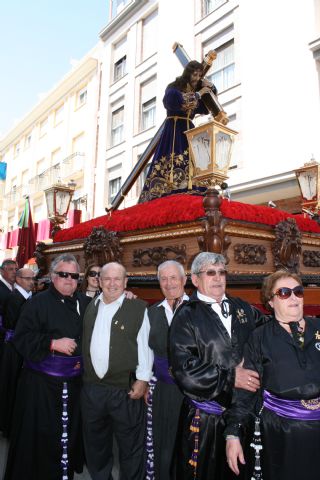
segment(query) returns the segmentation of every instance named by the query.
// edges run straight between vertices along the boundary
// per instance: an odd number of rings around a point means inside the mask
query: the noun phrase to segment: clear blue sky
[[[0,77],[0,137],[14,125],[15,120],[23,117],[39,100],[38,94],[49,91],[71,68],[70,60],[74,59],[79,60],[99,41],[98,34],[107,23],[108,13],[108,0],[3,0],[1,4],[0,53],[1,72]]]

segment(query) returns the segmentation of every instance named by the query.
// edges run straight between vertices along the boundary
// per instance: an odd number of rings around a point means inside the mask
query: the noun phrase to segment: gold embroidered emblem
[[[242,308],[238,309],[236,311],[237,320],[242,324],[247,323],[247,318],[245,312]]]
[[[315,338],[316,340],[320,340],[320,333],[318,329],[315,334]]]
[[[303,400],[300,401],[302,406],[307,409],[310,410],[316,410],[320,409],[320,398],[315,398],[317,399]]]

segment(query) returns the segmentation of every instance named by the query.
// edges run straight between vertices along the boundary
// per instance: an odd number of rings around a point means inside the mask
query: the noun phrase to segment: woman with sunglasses
[[[284,271],[277,271],[265,279],[262,289],[262,299],[266,307],[273,311],[271,321],[257,328],[250,337],[244,352],[244,367],[260,372],[261,390],[255,393],[245,390],[235,390],[233,405],[227,416],[226,441],[227,462],[234,473],[239,474],[239,464],[245,463],[241,442],[241,437],[254,413],[258,416],[255,422],[255,436],[252,443],[255,453],[254,476],[248,471],[248,478],[263,478],[263,480],[300,480],[304,478],[311,480],[319,480],[319,471],[318,458],[320,450],[320,319],[303,317],[303,288],[301,280],[298,275]],[[261,444],[259,440],[259,423],[261,428]]]
[[[86,268],[83,281],[81,285],[81,291],[87,295],[88,296],[94,298],[98,295],[99,295],[101,291],[100,288],[99,280],[101,268],[100,266],[95,264],[91,264]]]

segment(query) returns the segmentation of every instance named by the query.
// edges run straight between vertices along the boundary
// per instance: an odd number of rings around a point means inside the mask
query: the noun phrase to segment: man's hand
[[[235,388],[241,388],[252,392],[256,392],[260,387],[259,374],[255,371],[248,369],[243,368],[243,361],[236,367],[235,384]]]
[[[227,439],[226,444],[226,451],[227,461],[230,469],[237,475],[239,475],[238,459],[241,464],[245,464],[244,456],[243,454],[243,450],[239,439],[235,438],[230,438],[232,439]]]
[[[129,395],[131,399],[140,399],[144,394],[148,386],[148,383],[145,381],[140,380],[136,380],[133,384],[128,394]]]
[[[134,293],[130,291],[124,290],[125,297],[129,300],[136,299],[137,297],[138,296],[134,294]]]
[[[66,354],[70,356],[72,355],[77,346],[77,344],[74,339],[73,339],[65,337],[64,338],[58,339],[53,340],[51,347],[53,351],[57,351]]]

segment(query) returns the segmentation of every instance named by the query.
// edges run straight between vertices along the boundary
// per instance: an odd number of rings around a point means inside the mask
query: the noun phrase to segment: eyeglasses
[[[78,280],[80,276],[80,274],[78,273],[74,273],[59,271],[54,271],[53,273],[57,275],[61,278],[65,278],[65,279],[69,277],[69,276],[74,280]]]
[[[89,271],[88,274],[89,277],[100,277],[100,272],[94,271]]]
[[[304,294],[304,289],[300,284],[292,289],[288,287],[283,287],[278,289],[272,294],[271,298],[275,296],[277,296],[281,299],[287,299],[291,296],[292,292],[298,298],[303,298]]]
[[[214,277],[217,275],[222,276],[220,277],[225,277],[227,273],[227,270],[208,270],[204,271],[200,271],[196,274],[199,275],[202,273],[206,274],[207,276]]]

